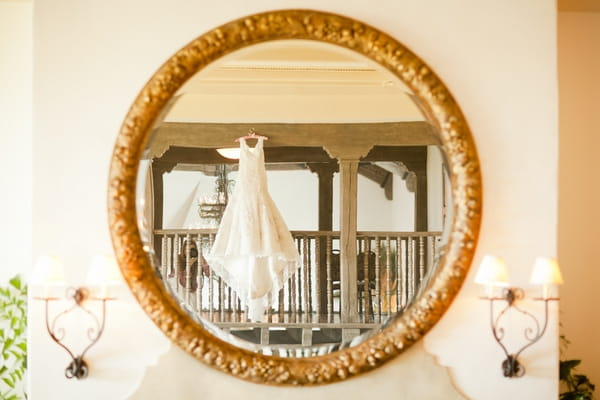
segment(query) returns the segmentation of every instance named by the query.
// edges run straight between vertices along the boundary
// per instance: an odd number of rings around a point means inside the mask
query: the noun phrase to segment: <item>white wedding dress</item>
[[[294,274],[299,265],[299,256],[292,237],[280,213],[268,192],[263,149],[263,139],[259,138],[255,148],[249,148],[243,137],[240,141],[240,154],[238,178],[232,195],[224,213],[213,245],[207,260],[211,267],[238,295],[242,303],[249,308],[248,318],[254,321],[262,321],[265,308],[269,301],[269,296],[275,297],[289,277]]]

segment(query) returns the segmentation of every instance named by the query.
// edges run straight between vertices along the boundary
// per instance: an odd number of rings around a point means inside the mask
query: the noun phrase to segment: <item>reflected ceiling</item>
[[[165,118],[166,122],[343,122],[360,122],[423,121],[423,116],[400,81],[389,73],[369,60],[340,48],[332,52],[332,47],[313,42],[307,46],[305,41],[277,41],[231,54],[190,79],[180,90],[174,103]],[[331,104],[345,104],[332,110]]]

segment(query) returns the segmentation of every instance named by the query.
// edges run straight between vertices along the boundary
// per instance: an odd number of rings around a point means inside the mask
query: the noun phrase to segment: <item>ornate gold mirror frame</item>
[[[205,364],[240,378],[259,383],[298,385],[331,383],[345,379],[375,368],[401,353],[430,330],[448,308],[461,286],[472,260],[480,227],[482,190],[479,163],[473,139],[462,112],[447,88],[423,61],[403,45],[383,32],[350,18],[311,10],[284,10],[257,14],[233,21],[200,36],[175,54],[156,72],[135,100],[121,127],[112,158],[109,185],[109,211],[110,229],[117,258],[127,283],[144,310],[172,341]],[[139,163],[153,125],[173,95],[194,74],[222,56],[249,45],[280,39],[316,40],[344,47],[370,58],[393,73],[414,92],[430,121],[439,132],[447,158],[451,177],[454,206],[454,217],[446,253],[442,258],[437,272],[410,307],[378,334],[356,346],[318,357],[290,359],[261,355],[236,347],[217,338],[202,328],[173,300],[154,271],[141,239],[136,220],[136,181]]]

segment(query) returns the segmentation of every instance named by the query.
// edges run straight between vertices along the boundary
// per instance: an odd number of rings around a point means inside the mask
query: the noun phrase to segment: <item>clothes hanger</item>
[[[224,157],[230,159],[240,159],[240,147],[227,147],[225,148],[220,148],[216,149],[219,154]],[[247,135],[235,139],[235,142],[240,142],[243,138],[244,140],[249,139],[259,139],[268,140],[269,138],[265,136],[259,135],[255,132],[254,128],[250,128]]]
[[[258,139],[262,138],[264,140],[268,140],[269,138],[265,136],[259,135],[255,132],[254,128],[250,128],[250,129],[247,135],[235,139],[236,142],[238,142],[242,139]]]

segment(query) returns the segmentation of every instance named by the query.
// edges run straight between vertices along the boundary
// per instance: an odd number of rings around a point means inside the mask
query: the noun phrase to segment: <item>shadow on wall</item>
[[[309,398],[313,400],[328,400],[345,397],[351,392],[355,394],[355,398],[368,398],[373,395],[393,398],[397,400],[409,400],[423,397],[423,393],[427,393],[427,400],[462,400],[466,398],[454,387],[447,369],[437,364],[432,356],[426,353],[420,340],[400,356],[378,369],[376,373],[367,373],[343,382],[321,386],[306,386],[301,388],[285,386],[276,387],[251,383],[232,377],[228,377],[222,373],[207,367],[175,346],[160,359],[158,364],[148,369],[137,391],[131,396],[130,400],[168,399],[186,399],[221,400],[246,398],[248,392],[252,391],[252,398],[284,398],[288,400],[303,400]],[[163,384],[157,385],[158,380]]]
[[[51,340],[44,326],[44,302],[30,299],[30,312],[29,363],[47,367],[38,371],[41,375],[30,375],[29,399],[72,399],[75,393],[85,393],[85,399],[127,399],[139,387],[148,366],[156,364],[162,355],[170,349],[171,343],[143,312],[127,287],[123,285],[114,294],[118,299],[107,303],[105,331],[95,346],[87,352],[85,358],[89,368],[89,373],[87,378],[65,384],[64,370],[70,361],[70,357],[64,350]],[[61,319],[62,326],[75,349],[80,349],[84,339],[87,326],[81,326],[81,319],[74,317]],[[60,310],[60,304],[55,307]]]

